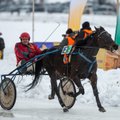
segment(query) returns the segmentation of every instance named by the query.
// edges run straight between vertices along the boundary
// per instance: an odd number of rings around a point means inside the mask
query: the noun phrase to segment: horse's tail
[[[33,83],[31,83],[26,86],[28,89],[27,88],[26,92],[33,88],[37,85],[39,81],[41,81],[40,77],[42,77],[41,74],[42,76],[44,71],[42,59],[38,61],[37,61],[35,65],[35,76],[32,82]]]

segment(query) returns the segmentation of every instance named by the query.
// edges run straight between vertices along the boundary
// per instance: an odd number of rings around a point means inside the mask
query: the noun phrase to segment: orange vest
[[[82,31],[86,34],[84,34],[84,39],[89,35],[93,33],[93,32],[94,31],[90,30],[85,29],[85,30]]]
[[[75,41],[74,39],[68,36],[66,38],[68,41],[68,45],[74,45]],[[65,65],[66,64],[69,62],[69,55],[65,54],[64,55],[63,61]],[[74,37],[74,36],[73,35],[73,37]]]
[[[72,45],[76,42],[75,41],[74,39],[70,37],[66,37],[68,41],[68,45]]]

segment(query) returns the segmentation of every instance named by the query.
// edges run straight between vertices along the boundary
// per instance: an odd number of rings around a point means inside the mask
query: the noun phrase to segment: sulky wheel
[[[8,110],[12,109],[13,105],[14,106],[16,99],[16,88],[14,83],[11,79],[7,78],[6,78],[3,80],[2,81],[0,85],[0,104],[3,109]]]
[[[76,93],[75,85],[74,85],[73,81],[69,80],[71,79],[65,78],[62,80],[61,81],[59,85],[59,94],[63,102],[68,109],[70,109],[74,104],[76,100],[76,97],[74,96]]]

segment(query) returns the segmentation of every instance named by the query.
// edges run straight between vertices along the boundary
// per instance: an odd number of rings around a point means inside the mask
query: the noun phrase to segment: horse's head
[[[103,48],[107,50],[110,50],[112,52],[116,51],[118,49],[118,45],[116,44],[115,43],[112,38],[110,34],[102,27],[98,28],[95,27],[96,30],[94,36],[96,41],[96,45],[97,43],[98,47]]]

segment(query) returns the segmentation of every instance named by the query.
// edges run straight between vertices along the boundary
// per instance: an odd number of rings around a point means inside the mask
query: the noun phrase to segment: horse
[[[68,111],[68,109],[65,105],[60,97],[57,86],[57,84],[56,80],[59,79],[64,78],[62,77],[66,76],[72,80],[73,80],[79,89],[79,91],[74,95],[72,96],[77,96],[80,94],[84,95],[84,89],[81,83],[81,80],[87,78],[89,79],[91,84],[98,108],[100,112],[107,112],[101,104],[98,93],[97,82],[97,73],[96,75],[97,67],[96,56],[99,50],[99,48],[103,48],[112,52],[114,52],[118,50],[118,46],[113,40],[111,36],[103,27],[98,27],[100,28],[95,28],[95,31],[89,36],[85,39],[84,40],[80,40],[74,45],[74,49],[72,53],[71,54],[71,60],[68,64],[64,64],[63,61],[63,57],[61,54],[61,49],[60,51],[59,47],[54,47],[43,53],[46,53],[51,52],[51,54],[48,54],[41,59],[41,60],[36,63],[35,77],[32,83],[28,85],[30,89],[34,87],[35,87],[39,80],[40,74],[38,73],[42,72],[42,68],[46,69],[50,78],[52,88],[50,96],[51,99],[54,98],[55,93],[57,95],[58,99],[62,104],[61,103],[64,112]],[[56,49],[56,52],[52,53],[52,51],[55,51]]]

